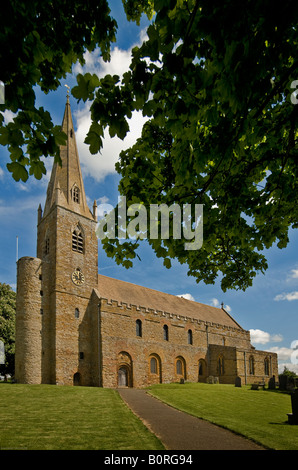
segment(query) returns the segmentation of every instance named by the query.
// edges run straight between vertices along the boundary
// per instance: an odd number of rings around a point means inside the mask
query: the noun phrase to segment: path
[[[243,437],[208,422],[175,409],[165,404],[148,394],[143,390],[131,388],[120,388],[118,391],[121,397],[132,410],[144,423],[163,443],[168,450],[263,450],[262,447]]]

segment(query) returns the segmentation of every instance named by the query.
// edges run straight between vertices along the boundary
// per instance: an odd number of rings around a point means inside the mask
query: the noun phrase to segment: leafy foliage
[[[16,299],[16,295],[9,285],[0,283],[0,340],[4,343],[5,349],[5,365],[0,365],[1,372],[10,373],[12,374],[14,371],[14,363],[15,341],[15,321]]]
[[[92,126],[86,140],[92,153],[99,150],[104,129],[108,126],[110,134],[123,138],[128,130],[128,119],[134,110],[141,110],[148,118],[142,136],[132,148],[122,153],[116,170],[121,174],[120,192],[127,197],[127,204],[138,201],[146,204],[204,204],[204,246],[196,252],[185,252],[182,240],[148,240],[157,256],[164,257],[166,266],[171,266],[170,259],[175,258],[189,266],[188,273],[200,281],[213,284],[220,272],[222,289],[233,288],[247,289],[258,272],[267,270],[267,262],[263,252],[275,243],[280,248],[287,246],[289,227],[297,228],[298,222],[298,167],[297,130],[298,108],[291,101],[291,83],[298,77],[297,42],[298,7],[296,2],[289,0],[277,5],[267,0],[246,0],[240,4],[235,0],[207,2],[203,0],[155,0],[154,4],[155,16],[147,31],[148,38],[141,46],[134,49],[130,68],[121,81],[118,76],[102,78],[91,107]],[[121,244],[110,240],[104,244],[115,257],[121,257]],[[142,2],[143,9],[149,9],[152,2]],[[93,131],[96,122],[97,130]]]
[[[5,85],[5,104],[0,105],[0,111],[10,111],[17,116],[5,126],[3,114],[0,114],[0,144],[8,146],[11,160],[7,167],[15,180],[27,181],[29,174],[40,180],[45,171],[45,167],[40,157],[50,155],[55,157],[55,161],[60,161],[60,152],[59,145],[65,143],[65,135],[58,126],[53,125],[50,114],[42,108],[35,108],[35,91],[37,86],[45,93],[58,88],[61,83],[61,79],[71,72],[72,65],[76,62],[84,63],[84,52],[93,50],[99,45],[104,60],[110,60],[110,44],[115,40],[116,22],[110,16],[110,10],[106,0],[70,0],[66,2],[60,0],[30,1],[30,4],[18,0],[6,2],[2,6],[3,16],[1,21],[0,42],[1,55],[0,60],[1,79]]]
[[[171,258],[188,265],[188,272],[199,282],[214,283],[220,273],[222,289],[235,288],[245,289],[251,285],[256,274],[267,270],[267,262],[263,252],[275,243],[280,248],[287,247],[289,227],[298,228],[297,105],[290,98],[293,91],[291,84],[298,78],[297,39],[298,4],[293,0],[285,0],[282,4],[261,0],[244,0],[241,5],[235,0],[209,2],[201,0],[122,0],[128,20],[139,22],[143,12],[152,20],[147,30],[148,37],[140,47],[134,48],[130,68],[122,77],[108,75],[100,80],[92,74],[78,75],[77,84],[72,91],[77,100],[91,100],[91,125],[86,141],[93,155],[101,149],[104,130],[107,126],[111,136],[125,137],[129,129],[128,120],[136,109],[149,119],[141,137],[133,148],[122,153],[116,170],[121,174],[120,190],[127,198],[127,203],[138,202],[145,204],[204,204],[204,243],[200,250],[187,252],[184,248],[184,240],[171,239],[148,240],[157,256],[164,258],[164,265],[171,267]],[[51,154],[59,159],[59,144],[63,139],[62,133],[52,124],[46,111],[34,107],[35,95],[33,86],[38,84],[45,93],[58,87],[61,79],[78,59],[83,64],[83,52],[99,45],[104,59],[108,61],[110,44],[114,39],[116,24],[110,17],[106,0],[72,1],[65,3],[58,0],[41,2],[34,0],[29,9],[21,1],[10,2],[0,35],[5,74],[1,78],[7,85],[7,109],[19,113],[14,122],[1,129],[0,144],[9,145],[12,160],[8,167],[15,179],[27,180],[28,172],[39,179],[45,171],[39,156]],[[116,240],[103,240],[107,254],[126,266],[131,266],[138,244],[132,241],[125,245]]]

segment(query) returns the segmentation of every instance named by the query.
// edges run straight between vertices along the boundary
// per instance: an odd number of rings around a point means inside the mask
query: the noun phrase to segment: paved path
[[[262,447],[234,433],[183,412],[177,410],[165,404],[148,394],[143,390],[131,388],[119,388],[118,391],[121,397],[132,410],[144,423],[163,443],[167,450],[263,450]]]

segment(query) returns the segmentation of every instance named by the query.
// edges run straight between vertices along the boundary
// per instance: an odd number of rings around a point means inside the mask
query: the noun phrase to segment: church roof
[[[189,300],[173,295],[165,293],[138,285],[101,275],[98,275],[98,291],[101,298],[105,298],[109,301],[114,300],[125,303],[129,305],[134,305],[143,307],[192,318],[198,320],[209,322],[240,329],[242,328],[224,309],[211,306]]]

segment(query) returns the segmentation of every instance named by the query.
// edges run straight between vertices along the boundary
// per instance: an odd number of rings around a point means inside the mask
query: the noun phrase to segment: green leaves
[[[100,149],[102,145],[102,140],[103,132],[102,128],[97,122],[93,122],[86,137],[84,142],[89,145],[89,149],[91,154],[95,154],[100,151]]]
[[[127,204],[136,199],[144,204],[204,204],[204,239],[202,249],[185,253],[182,240],[147,240],[158,257],[164,258],[164,266],[170,267],[172,258],[188,265],[190,275],[201,281],[212,284],[220,274],[222,289],[246,289],[251,285],[256,274],[267,270],[267,262],[263,251],[275,243],[281,248],[287,245],[289,227],[298,227],[297,138],[298,110],[283,94],[290,93],[289,84],[298,77],[298,62],[295,58],[298,44],[297,26],[285,7],[277,10],[274,6],[269,17],[266,2],[256,1],[253,10],[248,2],[240,10],[235,0],[215,4],[192,0],[185,2],[173,0],[154,1],[156,16],[147,31],[148,39],[138,48],[134,49],[129,74],[101,95],[98,101],[100,122],[109,128],[111,136],[121,132],[114,120],[116,107],[122,123],[127,111],[140,110],[151,120],[144,127],[142,136],[134,146],[121,154],[117,169],[121,177],[119,189],[127,198]],[[114,257],[118,256],[120,247],[115,245]]]
[[[0,35],[1,56],[0,60],[1,78],[5,85],[5,104],[0,105],[0,143],[8,148],[11,160],[7,167],[17,181],[26,181],[30,174],[39,180],[45,173],[45,165],[39,160],[44,156],[53,156],[56,162],[60,160],[59,146],[65,144],[65,137],[59,127],[53,126],[50,114],[42,108],[35,109],[36,87],[47,93],[58,88],[66,74],[71,72],[72,65],[79,61],[82,66],[85,62],[84,53],[99,47],[104,60],[110,60],[110,44],[115,41],[116,23],[110,16],[110,9],[106,0],[95,0],[66,2],[59,0],[52,2],[43,2],[32,0],[28,10],[21,1],[9,2],[6,6],[6,13],[2,20]],[[78,77],[78,85],[74,89],[74,95],[79,99],[93,99],[95,90],[100,82],[96,75],[87,74]],[[12,122],[5,124],[2,113],[7,110],[17,115]]]
[[[18,162],[7,163],[7,168],[12,174],[13,178],[17,181],[21,180],[20,179],[24,182],[26,182],[28,178],[28,173],[22,163]]]
[[[298,227],[298,130],[298,107],[291,102],[291,83],[298,78],[297,31],[298,4],[286,0],[281,7],[257,0],[252,4],[245,0],[241,8],[236,0],[221,2],[204,2],[200,0],[123,0],[128,20],[139,22],[143,12],[152,18],[144,44],[133,49],[130,69],[122,77],[109,75],[101,79],[93,74],[79,74],[72,93],[79,100],[91,100],[91,125],[85,141],[93,154],[100,152],[104,131],[107,127],[111,136],[125,137],[129,129],[128,120],[134,111],[140,111],[151,120],[144,126],[142,136],[131,149],[121,153],[116,170],[121,174],[120,191],[130,201],[146,204],[204,204],[204,241],[201,250],[185,252],[183,239],[148,240],[156,255],[163,258],[166,267],[170,267],[172,258],[189,267],[189,275],[212,284],[220,274],[222,289],[235,288],[245,289],[251,285],[257,272],[265,272],[267,264],[263,251],[275,243],[281,248],[287,245],[289,227]],[[52,155],[59,161],[59,146],[64,138],[53,125],[46,111],[34,109],[35,95],[32,87],[37,84],[45,91],[58,88],[61,79],[76,61],[84,63],[84,50],[92,51],[98,43],[105,61],[109,58],[110,43],[115,40],[115,23],[110,17],[106,0],[65,2],[59,1],[51,2],[51,16],[48,12],[48,3],[32,0],[30,11],[26,11],[21,1],[10,4],[0,36],[4,62],[2,79],[7,85],[6,108],[18,114],[13,123],[0,127],[0,143],[9,147],[11,162],[7,165],[14,177],[23,181],[30,175],[40,178],[45,172],[40,160],[41,155]],[[137,246],[116,241],[103,242],[106,253],[127,267],[131,266]]]
[[[77,79],[78,85],[72,88],[72,95],[79,100],[82,99],[84,102],[89,99],[90,100],[94,99],[94,90],[98,87],[100,82],[98,77],[94,73],[92,76],[89,72],[84,75],[80,74],[77,75]]]

